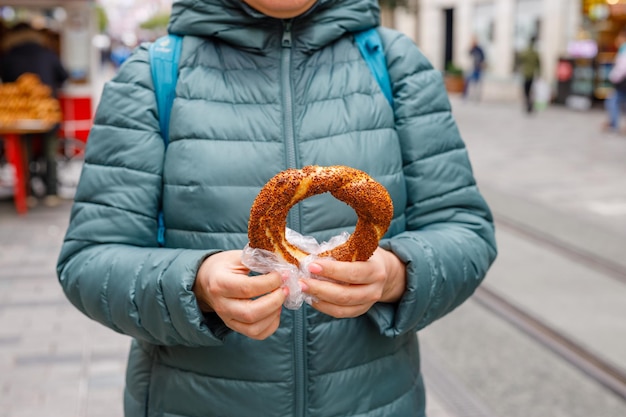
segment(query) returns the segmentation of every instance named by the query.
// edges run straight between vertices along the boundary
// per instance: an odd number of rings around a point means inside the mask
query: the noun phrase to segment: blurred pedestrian
[[[529,41],[527,48],[520,53],[518,59],[519,68],[523,83],[523,90],[525,110],[528,114],[532,113],[534,110],[534,100],[533,87],[535,79],[541,75],[541,60],[538,52],[536,48],[537,37],[533,36]]]
[[[44,35],[33,28],[27,23],[17,23],[6,35],[3,42],[4,55],[0,63],[0,79],[4,82],[15,82],[22,74],[29,73],[36,74],[44,84],[51,88],[53,97],[57,98],[59,90],[67,79],[68,75],[57,54],[47,46],[48,42]],[[45,174],[43,180],[46,190],[41,194],[45,194],[44,202],[48,205],[58,205],[57,187],[58,126],[55,126],[52,130],[42,135],[43,153],[42,157],[45,163]],[[30,155],[33,160],[39,159],[34,150],[32,139],[26,142],[30,145]]]
[[[376,0],[182,0],[174,2],[168,30],[184,36],[175,98],[169,123],[167,148],[161,136],[147,45],[139,46],[104,90],[87,145],[86,159],[58,265],[59,280],[69,300],[86,315],[116,331],[132,336],[124,399],[126,415],[228,416],[424,416],[425,397],[416,332],[463,303],[480,283],[496,255],[492,216],[478,189],[439,74],[409,38],[391,29],[379,28],[393,88],[393,107],[386,99],[354,41],[354,33],[379,26],[379,8]],[[240,256],[246,243],[250,208],[262,186],[281,170],[309,165],[347,165],[366,171],[388,189],[396,212],[386,236],[368,262],[347,262],[319,259],[308,266],[309,271],[328,280],[302,279],[301,289],[316,300],[294,311],[282,308],[288,292],[278,271],[251,277]],[[288,227],[324,242],[345,229],[353,230],[358,216],[329,194],[304,200],[289,213]],[[162,247],[157,236],[160,207],[165,228]]]
[[[608,121],[605,125],[605,130],[612,132],[619,132],[619,127],[620,117],[623,110],[624,103],[626,103],[626,29],[622,29],[618,34],[615,40],[615,44],[618,50],[617,54],[615,58],[614,65],[609,74],[608,77],[613,85],[614,89],[610,96],[605,101],[605,107],[607,111]]]
[[[122,41],[115,41],[112,46],[110,50],[109,58],[115,69],[117,72],[121,66],[130,56],[133,50]]]
[[[475,36],[472,40],[471,46],[469,52],[471,59],[471,69],[469,74],[466,78],[462,97],[467,98],[470,93],[470,89],[476,90],[474,94],[476,99],[480,99],[481,95],[481,88],[482,74],[485,64],[485,54],[483,49],[479,44],[478,40]]]

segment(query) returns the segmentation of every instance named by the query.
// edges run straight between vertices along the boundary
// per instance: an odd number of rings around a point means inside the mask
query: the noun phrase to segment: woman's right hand
[[[214,312],[222,319],[226,326],[235,331],[254,339],[262,340],[273,334],[279,326],[282,307],[288,293],[287,287],[281,287],[283,280],[280,274],[276,272],[252,277],[248,276],[249,271],[241,262],[242,251],[238,250],[220,252],[210,256],[200,265],[193,288],[193,291],[203,312]]]

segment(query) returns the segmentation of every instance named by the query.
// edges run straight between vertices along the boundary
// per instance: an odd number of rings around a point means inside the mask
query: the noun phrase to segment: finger
[[[363,304],[372,304],[376,302],[380,296],[380,291],[376,286],[364,284],[350,285],[314,279],[301,280],[302,291],[322,301],[341,306],[355,306]]]
[[[226,315],[232,319],[245,324],[252,324],[263,320],[281,310],[283,304],[286,298],[288,292],[288,288],[279,288],[269,293],[253,300],[229,300],[229,302],[225,303]]]
[[[283,284],[283,280],[280,273],[276,272],[272,272],[264,275],[250,276],[235,275],[226,280],[219,281],[219,288],[214,289],[223,297],[242,299],[249,299],[262,296],[275,290]]]
[[[371,306],[371,304],[364,304],[352,306],[341,306],[323,301],[317,301],[312,303],[312,307],[321,312],[336,318],[352,318],[360,316],[367,312]]]
[[[227,323],[227,326],[241,334],[257,340],[263,340],[272,335],[276,331],[280,324],[280,319],[281,315],[279,311],[258,322],[250,324],[239,322],[234,319]]]
[[[332,279],[336,281],[348,284],[366,284],[372,281],[367,272],[368,268],[365,262],[343,262],[319,258],[309,265],[308,269],[310,273]]]

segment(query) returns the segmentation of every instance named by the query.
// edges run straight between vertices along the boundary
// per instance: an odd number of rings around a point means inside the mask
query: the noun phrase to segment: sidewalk
[[[0,204],[0,417],[121,417],[124,371],[129,339],[87,319],[68,303],[61,290],[55,274],[56,259],[69,217],[69,202],[55,208],[36,207],[23,217],[18,217],[10,200],[2,200]]]
[[[523,115],[519,105],[502,103],[467,103],[453,99],[454,113],[470,154],[480,189],[494,211],[499,255],[484,284],[488,288],[605,361],[625,371],[626,326],[623,318],[626,313],[626,285],[601,267],[608,262],[615,266],[615,271],[626,271],[624,252],[626,245],[626,186],[626,136],[605,135],[599,131],[605,115],[600,111],[582,113],[558,107],[528,117]],[[587,376],[471,299],[456,311],[421,332],[423,345],[440,356],[449,376],[456,377],[475,397],[483,400],[496,416],[517,417],[573,417],[626,415],[626,404]],[[585,260],[585,256],[599,260],[595,264]],[[561,251],[559,244],[573,251]]]
[[[479,186],[488,193],[497,193],[549,207],[605,229],[626,234],[626,136],[603,133],[600,128],[605,119],[605,113],[599,109],[581,112],[558,106],[553,106],[541,112],[528,116],[522,113],[522,104],[493,102],[480,103],[468,102],[452,98],[453,111],[463,137],[468,147]]]
[[[576,250],[590,253],[626,270],[626,257],[622,256],[626,237],[626,135],[602,133],[601,127],[605,119],[605,113],[599,109],[581,112],[558,106],[553,106],[542,112],[529,116],[522,113],[521,106],[514,103],[470,103],[453,98],[453,111],[468,148],[479,187],[493,210],[496,220],[500,219],[548,236],[557,237],[561,243]]]

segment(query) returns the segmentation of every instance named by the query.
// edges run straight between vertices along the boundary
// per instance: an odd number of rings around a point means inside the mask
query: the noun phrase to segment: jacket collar
[[[279,44],[285,21],[264,15],[250,7],[241,0],[178,0],[173,5],[168,31],[175,34],[214,37],[243,49],[258,52],[266,52]],[[376,0],[318,0],[311,10],[292,20],[295,48],[307,50],[316,50],[334,41],[346,33],[368,29],[379,25],[379,8]]]

